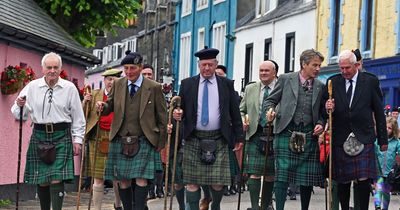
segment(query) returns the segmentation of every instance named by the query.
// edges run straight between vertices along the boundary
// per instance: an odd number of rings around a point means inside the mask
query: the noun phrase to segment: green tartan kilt
[[[99,179],[104,179],[104,175],[106,162],[107,160],[108,154],[102,153],[98,148],[97,146],[97,150],[95,150],[96,141],[94,138],[90,138],[89,145],[89,159],[87,168],[88,176],[93,177]],[[102,141],[109,141],[109,132],[101,129],[99,129],[99,140],[98,138],[99,143]],[[96,160],[94,168],[94,170],[92,170],[93,168],[92,167],[94,163],[95,156],[96,156]],[[96,155],[94,154],[97,153]]]
[[[48,134],[44,131],[33,129],[27,153],[26,160],[26,164],[24,178],[24,183],[35,184],[40,184],[49,183],[52,181],[70,181],[74,179],[73,147],[72,142],[71,130],[69,128],[62,131],[54,131],[54,133]],[[49,165],[45,163],[40,160],[37,151],[37,146],[39,142],[43,142],[55,144],[56,152],[56,157],[55,162]]]
[[[137,178],[153,180],[156,170],[162,170],[162,166],[161,159],[157,157],[157,151],[144,136],[139,138],[140,149],[137,154],[133,157],[127,157],[122,154],[122,143],[120,137],[116,137],[110,142],[109,149],[108,158],[106,162],[105,176],[104,179],[109,180],[127,180]]]
[[[182,166],[183,152],[181,148],[180,150],[178,150],[176,161],[175,176],[175,181],[174,179],[175,184],[183,184],[183,175]],[[172,181],[171,176],[172,178],[173,162],[173,155],[171,155],[169,159],[169,182],[171,183]],[[172,150],[171,152],[173,152]]]
[[[275,174],[275,169],[274,158],[272,155],[267,158],[267,163],[266,170],[264,173],[265,161],[265,155],[260,152],[257,147],[257,146],[260,141],[259,137],[259,133],[255,133],[249,140],[246,145],[245,150],[245,156],[244,173],[251,174],[249,175],[264,176],[262,175],[270,176],[274,176]]]
[[[234,178],[236,175],[240,174],[240,170],[236,156],[234,151],[232,150],[234,149],[228,148],[228,150],[230,166],[231,177]]]
[[[216,139],[217,143],[216,152],[216,161],[211,165],[207,165],[202,163],[200,159],[200,141],[196,138],[190,138],[185,141],[185,145],[183,147],[183,160],[182,164],[183,174],[183,183],[187,184],[208,185],[230,185],[231,181],[231,176],[229,159],[228,144],[224,141],[222,136]],[[204,137],[205,138],[214,139],[215,135],[214,136]]]
[[[319,161],[319,156],[320,152],[317,137],[312,135],[313,127],[310,125],[303,129],[300,129],[294,125],[290,124],[285,130],[275,136],[274,143],[274,149],[276,169],[276,175],[275,180],[277,181],[293,183],[304,186],[321,186],[323,182],[323,174],[322,165]],[[299,154],[293,153],[289,148],[289,140],[291,135],[291,131],[298,131],[306,133],[306,138],[305,151]]]

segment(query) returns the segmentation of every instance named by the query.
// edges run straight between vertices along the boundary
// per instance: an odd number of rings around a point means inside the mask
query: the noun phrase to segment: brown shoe
[[[211,198],[204,198],[200,200],[200,202],[199,209],[201,210],[207,210],[209,209],[209,205],[211,201]]]

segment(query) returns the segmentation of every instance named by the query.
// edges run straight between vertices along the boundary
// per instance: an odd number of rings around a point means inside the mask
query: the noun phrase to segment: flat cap
[[[201,50],[196,52],[194,55],[200,59],[198,60],[210,59],[214,59],[219,54],[219,50],[214,48],[208,48],[206,45],[205,48]]]
[[[131,64],[136,65],[142,64],[143,59],[141,55],[140,54],[136,52],[132,52],[129,50],[125,52],[126,55],[121,62],[121,65]]]
[[[122,70],[114,69],[109,69],[105,71],[101,74],[101,75],[105,77],[108,76],[113,76],[120,77],[122,72]]]

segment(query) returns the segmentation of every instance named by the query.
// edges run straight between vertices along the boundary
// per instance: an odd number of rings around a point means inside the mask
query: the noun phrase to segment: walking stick
[[[171,186],[171,190],[170,205],[169,210],[172,210],[172,207],[174,194],[172,191],[172,190],[174,187],[175,181],[176,167],[177,157],[177,153],[179,141],[179,133],[180,121],[177,121],[176,124],[176,129],[174,146],[173,165],[172,175]],[[175,96],[175,106],[179,109],[180,109],[181,103],[181,99],[179,96]]]
[[[329,153],[329,196],[328,209],[331,210],[332,208],[332,139],[332,110],[329,110],[328,115],[329,113],[329,139],[330,137],[329,146],[330,144]],[[328,89],[329,99],[332,100],[332,83],[330,79],[328,82]]]
[[[83,169],[85,155],[87,138],[85,134],[85,136],[82,145],[81,156],[80,167],[80,171],[78,188],[77,201],[76,205],[76,209],[79,210],[80,206],[81,187],[82,183]],[[87,119],[89,114],[89,105],[86,105],[85,114],[86,123],[85,128],[85,133],[87,133],[87,129],[88,121]],[[85,88],[85,93],[91,93],[91,89],[89,85],[88,84]]]
[[[18,159],[17,176],[17,182],[16,199],[16,210],[18,210],[19,206],[19,200],[20,182],[20,173],[21,159],[22,141],[22,134],[23,116],[23,106],[20,107],[19,120],[19,138],[18,155]],[[27,97],[25,96],[21,97],[24,99]]]
[[[241,194],[242,194],[241,190],[243,183],[243,179],[244,167],[245,151],[247,142],[245,139],[243,146],[243,152],[241,160],[240,177],[239,187],[238,200],[237,210],[240,210],[241,198]],[[249,124],[249,119],[247,113],[244,118],[245,123],[248,124]]]
[[[325,175],[326,177],[326,172],[325,170],[327,158],[326,147],[326,143],[325,132],[323,132],[323,136],[324,152],[324,167],[325,165],[324,170],[324,184],[325,200],[325,209],[328,210],[328,204],[327,199],[328,201],[327,194],[327,190],[326,179]]]
[[[265,199],[263,199],[265,195],[265,178],[267,167],[267,163],[269,147],[269,140],[271,133],[271,122],[268,122],[267,124],[267,128],[264,127],[263,129],[263,133],[266,134],[266,144],[265,161],[263,171],[264,178],[261,193],[261,205],[260,209],[264,209],[265,205],[269,205],[264,203],[265,201]],[[269,109],[271,110],[267,111],[270,113],[272,112],[272,108]]]
[[[169,178],[169,161],[170,151],[171,137],[171,133],[168,133],[167,139],[166,152],[166,161],[164,187],[167,195],[169,190],[168,186]],[[174,96],[171,100],[171,101],[169,105],[168,121],[168,125],[170,125],[171,124],[173,111],[175,109],[175,105],[180,105],[181,98],[178,96]],[[164,196],[164,210],[167,210],[168,197],[169,196]],[[174,159],[173,178],[175,175],[176,160],[175,157],[176,157],[175,152],[178,149],[175,149],[174,154]],[[172,205],[173,191],[172,193],[173,184],[171,187],[171,204],[170,208],[172,209]],[[179,134],[178,130],[179,128],[179,121],[177,121],[177,134]],[[177,148],[177,142],[175,141],[175,148]],[[176,139],[178,139],[178,135],[176,135]]]

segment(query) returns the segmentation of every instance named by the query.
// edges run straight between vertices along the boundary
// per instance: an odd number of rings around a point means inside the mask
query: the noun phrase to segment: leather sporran
[[[362,152],[364,148],[364,144],[358,141],[354,133],[352,132],[351,132],[344,143],[343,146],[344,151],[347,155],[352,156],[356,156]]]
[[[50,143],[38,143],[37,146],[37,153],[41,161],[49,165],[53,164],[56,158],[56,149],[54,144]]]
[[[104,138],[99,142],[98,143],[98,149],[100,152],[100,153],[104,154],[108,154],[109,147],[110,141],[109,143],[109,138]]]
[[[200,145],[200,158],[201,162],[207,165],[213,165],[216,160],[216,154],[217,144],[216,140],[207,139],[203,139],[199,141]]]
[[[139,151],[140,147],[139,143],[139,139],[138,136],[129,136],[125,137],[122,137],[122,154],[123,154],[129,158],[131,158],[135,156]]]
[[[267,138],[267,136],[261,136],[260,135],[259,140],[257,143],[257,150],[263,155],[265,155],[268,150],[268,156],[273,156],[274,153],[273,148],[273,137]]]
[[[306,134],[301,132],[293,131],[289,140],[289,149],[294,153],[295,153],[299,154],[304,152],[304,149],[306,141]]]

